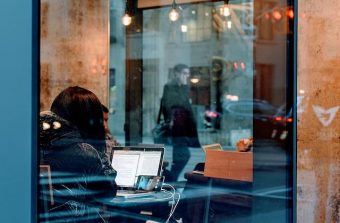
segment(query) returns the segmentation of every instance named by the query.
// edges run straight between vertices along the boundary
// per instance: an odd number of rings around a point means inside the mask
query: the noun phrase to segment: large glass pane
[[[212,1],[165,0],[157,1],[141,0],[135,1],[113,0],[87,1],[83,4],[72,0],[55,1],[43,0],[41,6],[41,111],[52,110],[59,118],[43,111],[40,118],[41,184],[41,220],[76,220],[118,222],[145,222],[149,220],[163,222],[292,222],[292,196],[293,112],[292,108],[294,80],[293,75],[293,11],[290,0],[246,0]],[[79,122],[75,120],[87,118],[86,113],[95,114],[98,107],[78,109],[76,115],[69,117],[67,112],[58,111],[65,103],[52,103],[63,89],[76,85],[91,90],[98,98],[100,115]],[[114,178],[112,167],[118,170],[116,180],[119,189],[127,189],[135,192],[153,185],[154,192],[151,196],[128,199],[113,197],[106,180]],[[64,190],[52,191],[50,186],[72,192],[76,184],[83,193],[70,201],[66,195],[67,208],[55,213],[49,211],[54,208],[50,198],[63,198]],[[79,162],[79,156],[86,156],[87,152],[73,153],[72,143],[83,149],[95,150],[97,163]],[[151,171],[151,166],[159,157],[158,150],[165,147],[164,160],[159,166],[159,171]],[[89,201],[87,196],[98,189],[105,189],[105,196],[94,194]],[[126,157],[122,155],[129,147],[134,147],[133,157]],[[132,171],[134,166],[139,167],[139,160],[147,171]],[[67,126],[67,141],[62,141],[66,135],[57,135]],[[140,152],[141,147],[153,151],[149,156]],[[121,180],[127,175],[135,177],[130,181]],[[145,181],[149,181],[149,186],[140,186]],[[120,182],[133,182],[128,187]],[[99,172],[91,173],[90,166]],[[54,148],[62,148],[56,155]],[[86,174],[87,179],[78,184]],[[70,153],[64,154],[65,146]],[[77,220],[74,214],[83,217]],[[123,157],[125,162],[117,163]],[[79,130],[77,137],[72,137]],[[112,154],[121,156],[113,158]]]
[[[190,77],[188,77],[188,95],[172,95],[176,97],[188,97],[196,126],[201,145],[216,143],[220,143],[223,147],[233,149],[237,141],[242,138],[252,137],[253,133],[253,27],[253,4],[249,2],[242,2],[229,5],[230,15],[226,16],[223,13],[224,2],[209,3],[181,5],[179,9],[181,18],[175,22],[171,22],[168,17],[169,7],[143,10],[143,135],[143,139],[147,142],[151,140],[149,136],[156,120],[160,105],[160,100],[164,92],[164,85],[172,81],[173,69],[176,64],[186,64],[190,69]],[[192,170],[197,162],[204,162],[204,154],[202,149],[190,149],[190,160],[186,163],[184,159],[182,165],[186,165],[187,170]],[[260,113],[263,106],[268,115],[275,115],[275,107],[268,108],[271,104],[258,102],[255,108]],[[174,155],[184,156],[176,146],[168,146],[167,160],[171,163]],[[183,180],[184,168],[182,168],[179,180]]]
[[[292,31],[293,11],[288,1],[230,1],[227,9],[224,1],[204,1],[200,3],[178,4],[179,19],[171,22],[168,15],[172,7],[164,1],[153,3],[140,0],[133,10],[136,19],[127,28],[126,44],[127,60],[140,66],[140,71],[137,75],[127,71],[127,81],[133,76],[137,80],[133,86],[127,88],[140,88],[140,101],[134,104],[139,109],[125,110],[141,118],[140,131],[130,134],[128,143],[141,143],[145,144],[164,143],[166,148],[165,160],[168,165],[164,172],[166,182],[176,185],[185,197],[186,207],[180,205],[177,210],[182,219],[191,222],[205,220],[223,222],[228,220],[237,221],[247,220],[262,221],[260,216],[272,218],[274,222],[285,222],[291,220],[292,195],[291,191],[292,181],[292,111],[293,83],[292,52]],[[236,193],[241,196],[235,199],[241,202],[235,205],[228,201],[220,205],[214,196],[210,210],[205,206],[206,213],[193,218],[188,215],[196,208],[192,204],[198,200],[202,202],[208,195],[202,195],[201,200],[193,195],[192,184],[198,184],[192,178],[192,171],[203,171],[202,165],[207,159],[207,155],[202,148],[210,144],[219,144],[224,151],[234,151],[241,150],[253,141],[251,151],[253,156],[252,175],[252,182],[234,186],[229,185],[231,178],[222,184],[213,181],[213,189],[222,190],[220,199],[234,199],[235,195],[227,198],[225,190],[242,189]],[[190,74],[187,78],[186,90],[169,86],[173,83],[177,64],[187,65]],[[169,120],[172,127],[170,135],[165,141],[154,141],[153,131],[158,121],[163,119]],[[190,120],[179,126],[182,131],[176,130],[176,120],[168,117],[169,112],[161,112],[161,100],[165,110],[169,110],[169,106],[163,103],[170,103],[176,109],[170,114],[185,119],[185,112],[187,112]],[[187,143],[191,135],[193,121],[200,144],[198,148]],[[188,99],[190,106],[183,114],[178,109]],[[202,188],[209,189],[208,185],[201,183]],[[221,212],[221,207],[232,207]],[[207,213],[215,215],[207,217]]]

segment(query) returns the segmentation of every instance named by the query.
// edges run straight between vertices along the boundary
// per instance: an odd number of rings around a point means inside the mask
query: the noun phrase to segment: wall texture
[[[340,75],[340,40],[340,18],[339,14],[340,0],[327,0],[323,1],[309,0],[298,1],[299,5],[298,24],[298,134],[298,170],[297,175],[298,179],[297,192],[298,203],[297,216],[298,222],[306,222],[310,223],[317,222],[337,223],[340,222],[340,111],[340,89],[339,85]]]
[[[41,0],[41,81],[40,85],[41,89],[40,99],[41,103],[41,110],[45,110],[49,108],[52,101],[58,93],[66,87],[76,85],[84,87],[94,92],[100,99],[103,103],[107,103],[108,91],[108,67],[109,43],[109,19],[108,15],[109,9],[109,0],[60,0],[56,1],[46,0]]]

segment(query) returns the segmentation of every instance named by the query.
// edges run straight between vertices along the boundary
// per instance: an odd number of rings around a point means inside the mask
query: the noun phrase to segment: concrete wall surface
[[[46,0],[41,0],[41,48],[40,52],[41,60],[41,85],[41,110],[45,110],[49,108],[52,101],[59,92],[67,87],[76,85],[87,88],[95,93],[103,103],[107,104],[108,92],[108,67],[109,43],[109,0],[88,0],[84,1],[74,0],[60,0],[56,1]]]
[[[322,1],[310,0],[298,1],[298,90],[298,139],[297,164],[298,168],[297,173],[297,221],[310,223],[319,222],[336,223],[340,222],[340,100],[340,89],[339,85],[340,75],[340,43],[339,39],[340,35],[340,18],[339,14],[340,0],[326,0]]]

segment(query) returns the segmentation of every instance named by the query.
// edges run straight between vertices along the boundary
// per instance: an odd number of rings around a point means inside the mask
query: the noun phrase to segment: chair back
[[[48,211],[49,207],[53,206],[54,205],[53,190],[51,175],[51,170],[49,165],[39,165],[39,192],[40,196],[39,201],[41,202],[40,205],[42,205],[45,212],[46,214]]]

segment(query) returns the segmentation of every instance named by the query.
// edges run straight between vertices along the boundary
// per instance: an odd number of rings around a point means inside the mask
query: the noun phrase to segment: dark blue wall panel
[[[32,167],[33,169],[32,160],[33,148],[32,139],[37,137],[32,134],[32,116],[32,102],[33,97],[32,92],[32,57],[32,1],[12,0],[1,2],[0,11],[0,28],[1,32],[0,45],[0,92],[1,98],[0,121],[0,222],[18,222],[23,223],[32,221],[32,187]]]

